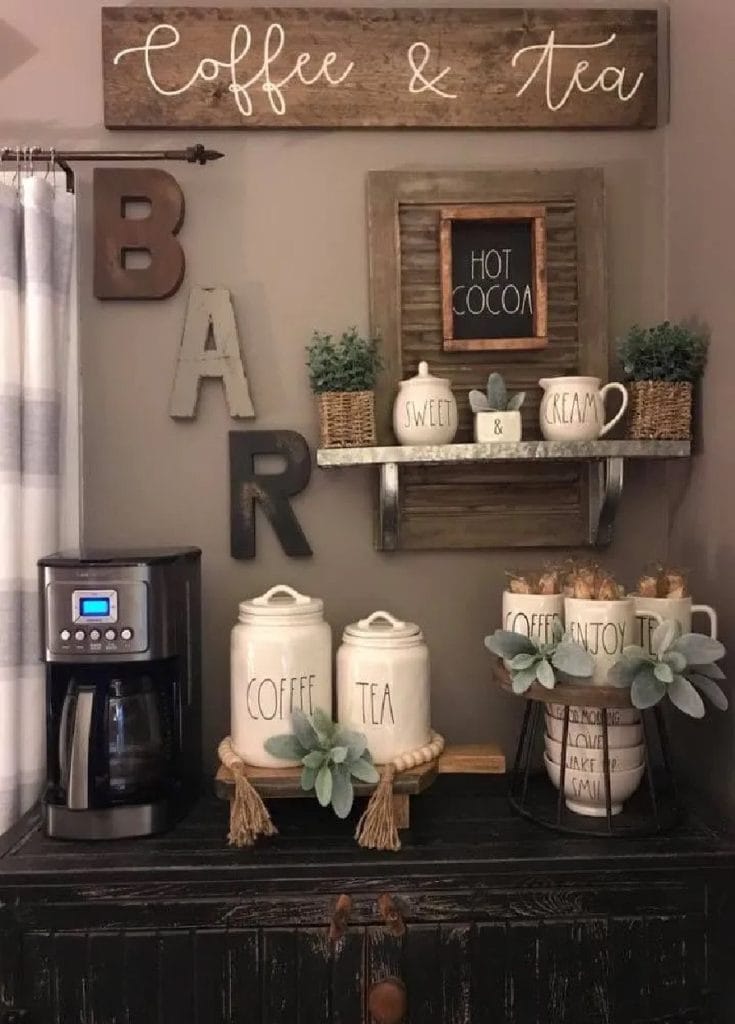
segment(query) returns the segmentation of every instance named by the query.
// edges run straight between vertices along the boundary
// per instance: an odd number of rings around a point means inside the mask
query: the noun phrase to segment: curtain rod
[[[74,192],[74,175],[69,163],[80,161],[98,162],[149,161],[182,161],[202,164],[222,158],[224,154],[215,150],[206,149],[203,144],[199,143],[183,149],[175,150],[124,150],[120,151],[106,150],[68,150],[30,146],[0,147],[0,163],[15,163],[22,168],[38,162],[55,162],[65,172],[68,191]]]

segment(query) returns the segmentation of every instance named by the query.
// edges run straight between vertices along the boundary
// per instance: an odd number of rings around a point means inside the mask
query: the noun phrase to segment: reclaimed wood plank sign
[[[477,128],[652,128],[658,121],[659,12],[654,9],[475,8],[461,9],[380,8],[248,8],[130,7],[102,7],[102,36],[105,124],[109,128],[239,128],[262,127],[319,128],[418,127]]]
[[[443,347],[445,351],[521,350],[543,348],[547,343],[546,213],[542,205],[498,205],[483,206],[467,205],[441,209],[440,229]]]

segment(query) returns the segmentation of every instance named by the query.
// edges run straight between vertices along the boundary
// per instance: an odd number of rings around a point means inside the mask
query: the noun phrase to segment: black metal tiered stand
[[[609,738],[609,712],[622,708],[631,709],[630,690],[572,684],[558,684],[552,691],[535,683],[523,696],[526,706],[518,746],[510,776],[509,797],[512,807],[521,815],[541,825],[561,832],[591,836],[638,836],[664,833],[674,827],[681,815],[670,756],[666,724],[660,706],[640,712],[642,724],[645,772],[640,787],[617,815],[612,813],[612,801]],[[571,811],[566,805],[565,790],[569,744],[570,709],[574,708],[601,708],[603,776],[605,791],[605,816],[600,818],[587,817]],[[558,792],[544,770],[539,770],[543,745],[545,707],[551,703],[564,706]],[[499,660],[495,667],[496,679],[502,689],[512,693],[510,676]]]

